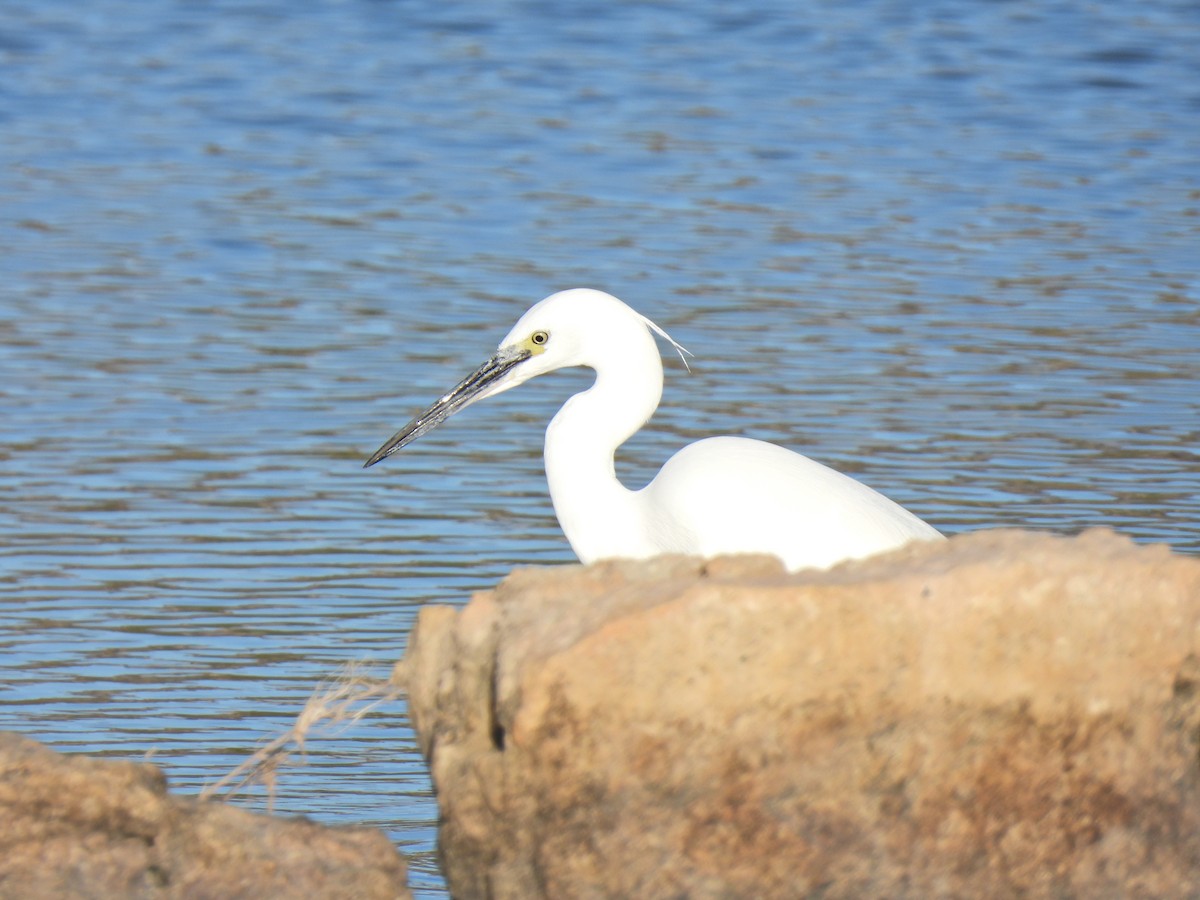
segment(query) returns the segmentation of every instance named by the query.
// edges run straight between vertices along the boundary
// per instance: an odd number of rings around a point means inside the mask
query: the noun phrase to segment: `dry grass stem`
[[[307,739],[319,729],[329,735],[338,734],[356,723],[370,711],[399,697],[405,686],[403,664],[397,664],[387,680],[367,676],[363,663],[350,663],[333,676],[319,683],[290,728],[283,734],[260,747],[254,754],[214,784],[207,786],[200,794],[201,799],[219,798],[228,801],[256,783],[266,786],[268,811],[273,809],[279,770],[291,761],[293,751],[305,756]]]

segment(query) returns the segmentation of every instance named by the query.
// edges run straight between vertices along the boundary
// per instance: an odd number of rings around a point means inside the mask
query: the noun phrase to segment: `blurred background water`
[[[669,361],[663,409],[618,460],[627,484],[643,483],[679,444],[712,433],[742,433],[786,444],[862,478],[949,533],[1002,525],[1072,532],[1100,524],[1192,554],[1200,549],[1200,13],[1196,0],[1122,0],[1101,4],[1007,0],[577,3],[342,0],[231,2],[11,0],[0,16],[0,724],[67,750],[157,760],[185,793],[211,782],[288,725],[317,681],[345,663],[369,658],[385,675],[423,602],[461,603],[517,565],[573,561],[553,517],[540,468],[542,428],[586,374],[563,373],[474,408],[381,467],[359,465],[397,427],[481,361],[527,305],[564,286],[600,286],[654,318],[696,354],[691,375]],[[400,703],[311,747],[305,764],[281,777],[277,809],[383,827],[412,858],[418,896],[443,895],[432,854],[437,810]]]

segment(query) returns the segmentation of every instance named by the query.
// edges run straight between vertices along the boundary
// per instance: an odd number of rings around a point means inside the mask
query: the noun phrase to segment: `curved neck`
[[[588,364],[597,371],[593,387],[569,398],[547,427],[544,457],[549,489],[560,525],[577,556],[585,563],[604,558],[644,556],[647,544],[646,527],[638,494],[624,487],[615,476],[614,452],[650,418],[662,397],[663,373],[661,360],[652,337],[643,331],[645,341],[639,346],[626,347],[620,359]]]

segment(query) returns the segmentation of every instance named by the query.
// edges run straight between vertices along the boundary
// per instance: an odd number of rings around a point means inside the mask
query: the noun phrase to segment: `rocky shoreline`
[[[1071,539],[1012,530],[970,534],[819,572],[786,573],[770,558],[683,559],[521,569],[463,607],[424,607],[398,673],[408,685],[409,709],[439,797],[441,865],[455,897],[1141,897],[1194,896],[1200,867],[1200,561],[1098,530]],[[219,803],[171,796],[155,766],[64,756],[11,734],[0,740],[0,897],[406,897],[404,862],[381,832],[254,815]]]

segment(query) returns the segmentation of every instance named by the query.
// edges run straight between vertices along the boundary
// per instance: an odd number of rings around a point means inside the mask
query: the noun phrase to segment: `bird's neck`
[[[645,556],[646,525],[637,493],[624,487],[615,476],[614,451],[647,422],[661,399],[663,373],[660,358],[650,336],[648,353],[631,355],[638,358],[638,365],[629,365],[629,360],[617,360],[615,365],[596,366],[596,379],[591,388],[570,398],[552,420],[546,432],[545,463],[549,489],[560,525],[577,555],[585,563],[604,558]]]

